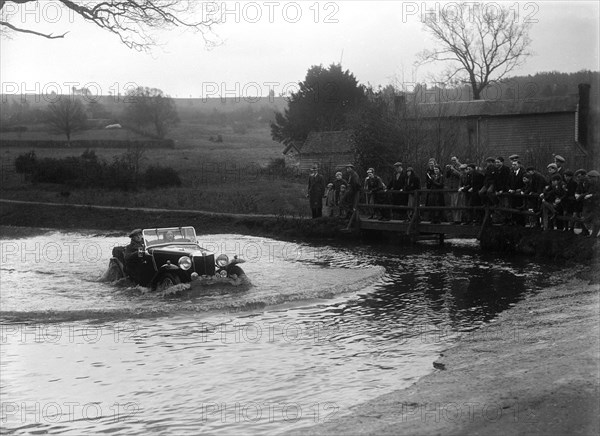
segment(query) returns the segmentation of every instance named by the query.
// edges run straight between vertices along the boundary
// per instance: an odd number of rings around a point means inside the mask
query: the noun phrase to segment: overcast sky
[[[73,81],[77,87],[87,84],[95,94],[123,93],[133,84],[159,88],[174,97],[196,97],[240,93],[245,96],[258,94],[266,95],[271,87],[277,94],[304,78],[308,68],[312,65],[342,62],[343,67],[350,70],[361,83],[375,86],[426,81],[436,70],[431,64],[415,70],[416,53],[433,46],[420,21],[422,11],[444,5],[436,2],[360,1],[318,2],[312,1],[228,2],[225,22],[213,27],[222,44],[210,50],[206,49],[202,37],[197,34],[175,30],[155,33],[162,44],[149,54],[128,49],[114,35],[58,11],[53,0],[47,0],[35,11],[15,13],[11,22],[16,25],[58,33],[69,31],[64,39],[50,40],[26,34],[13,34],[12,39],[1,39],[1,80],[3,93],[50,92],[58,88],[67,93]],[[523,75],[546,71],[574,72],[584,69],[599,71],[599,2],[566,2],[509,2],[519,19],[537,20],[530,33],[534,56],[511,75]]]

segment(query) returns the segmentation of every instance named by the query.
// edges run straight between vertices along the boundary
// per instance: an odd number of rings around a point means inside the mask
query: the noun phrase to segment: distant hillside
[[[288,105],[284,97],[270,97],[244,98],[228,97],[226,98],[173,98],[178,109],[184,110],[192,108],[204,111],[211,111],[216,110],[224,112],[232,112],[251,105],[255,110],[265,107],[273,108],[280,111]],[[2,104],[15,102],[16,104],[26,101],[30,108],[45,107],[58,98],[56,94],[49,95],[35,94],[0,94]],[[95,101],[105,106],[108,110],[122,110],[122,105],[126,103],[126,96],[103,95],[86,97],[86,101]]]

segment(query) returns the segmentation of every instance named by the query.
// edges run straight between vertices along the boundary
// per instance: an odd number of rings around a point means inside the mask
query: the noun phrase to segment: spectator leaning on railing
[[[600,230],[600,173],[595,170],[580,169],[574,172],[564,169],[565,159],[558,155],[554,155],[554,162],[548,164],[544,176],[533,166],[524,168],[518,155],[514,154],[509,157],[511,163],[509,168],[502,157],[486,159],[486,167],[483,171],[474,163],[463,165],[454,156],[444,170],[431,158],[426,169],[426,187],[428,191],[424,196],[425,206],[445,206],[443,188],[454,191],[450,193],[451,207],[460,208],[462,204],[469,207],[494,206],[511,209],[502,213],[494,209],[493,218],[503,218],[506,224],[542,226],[546,229],[555,229],[573,232],[580,226],[583,235],[599,236]],[[345,196],[345,209],[349,219],[357,196],[363,187],[368,196],[368,204],[397,203],[390,192],[404,193],[409,207],[414,207],[415,191],[421,189],[420,181],[412,167],[402,170],[402,162],[396,162],[394,176],[390,179],[387,187],[371,167],[363,184],[351,164],[347,165],[345,185],[340,183],[341,174],[337,175],[333,187],[339,182],[340,190],[347,185],[349,194]],[[482,224],[483,210],[472,210],[452,211],[452,221],[457,224],[459,219],[463,224]],[[443,218],[443,211],[430,211],[421,214],[420,219],[437,223]],[[381,219],[389,219],[389,211],[385,209],[380,211]],[[412,209],[408,215],[412,217]]]

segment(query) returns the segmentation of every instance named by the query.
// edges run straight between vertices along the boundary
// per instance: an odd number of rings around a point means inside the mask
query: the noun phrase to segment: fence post
[[[407,228],[406,234],[409,235],[416,233],[416,227],[419,220],[419,215],[420,195],[420,191],[415,189],[414,194],[413,214],[409,224]]]
[[[485,214],[479,233],[477,237],[480,240],[485,228],[488,224],[491,215],[490,208],[489,204],[485,204]]]

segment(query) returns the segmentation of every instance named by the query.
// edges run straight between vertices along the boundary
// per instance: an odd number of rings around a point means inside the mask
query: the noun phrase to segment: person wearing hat
[[[344,209],[347,210],[347,214],[346,218],[350,218],[356,209],[358,202],[362,186],[361,183],[360,178],[356,172],[352,163],[348,163],[346,166],[346,172],[347,192],[344,198]]]
[[[403,190],[408,195],[407,204],[409,207],[413,207],[415,199],[415,191],[421,189],[421,182],[419,177],[415,173],[414,168],[409,166],[406,170],[406,175],[405,184]],[[410,210],[407,215],[410,219],[412,217]]]
[[[489,156],[486,160],[486,165],[484,173],[484,183],[482,187],[478,193],[483,205],[495,203],[495,185],[496,181],[497,171],[495,164],[495,158]]]
[[[138,263],[141,263],[141,252],[145,249],[142,231],[142,229],[135,229],[129,233],[130,242],[125,248],[124,252],[125,268],[128,272],[129,275],[135,276],[135,269],[131,270],[131,266]]]
[[[407,177],[406,172],[403,168],[402,162],[398,161],[393,164],[394,168],[394,172],[387,184],[387,187],[391,204],[401,206],[406,206],[408,202],[408,197],[404,190],[406,183],[406,179]],[[390,213],[394,218],[402,220],[405,219],[406,215],[405,211],[397,211],[395,210]]]
[[[509,160],[514,161],[519,161],[520,159],[519,155],[515,154],[514,154],[510,156],[509,155]]]
[[[564,221],[556,219],[557,216],[562,216],[564,212],[564,206],[563,201],[566,195],[566,192],[561,175],[555,174],[551,178],[551,185],[549,190],[542,194],[542,206],[543,230],[551,230],[556,227],[559,230],[563,230],[564,225]]]
[[[559,174],[563,179],[564,181],[564,170],[565,172],[564,166],[565,160],[562,156],[558,155],[554,155],[554,162],[557,166],[557,174]]]
[[[511,155],[511,166],[508,188],[508,193],[511,194],[510,201],[510,207],[514,209],[521,209],[523,206],[523,199],[520,195],[522,192],[524,185],[523,177],[525,173],[525,170],[518,159],[512,159],[515,155]],[[514,214],[510,217],[513,223],[524,226],[525,224],[525,216],[520,214]]]
[[[364,186],[363,186],[366,196],[367,204],[385,204],[384,194],[386,189],[386,186],[380,177],[375,174],[374,168],[369,168],[367,171],[367,176],[364,182]],[[389,220],[387,212],[377,208],[371,209],[371,216],[368,218],[372,220],[377,212],[380,220]]]
[[[311,173],[309,176],[307,192],[306,197],[309,198],[309,203],[313,219],[321,217],[322,215],[323,198],[325,191],[325,181],[323,176],[319,174],[317,165],[316,164],[311,167]]]
[[[478,170],[476,165],[473,163],[468,163],[466,170],[466,181],[463,187],[466,197],[466,204],[471,207],[478,207],[482,205],[482,201],[479,195],[479,192],[484,184],[484,174]],[[483,211],[479,210],[470,210],[465,214],[466,216],[463,222],[464,224],[477,223],[481,224],[483,220]]]

